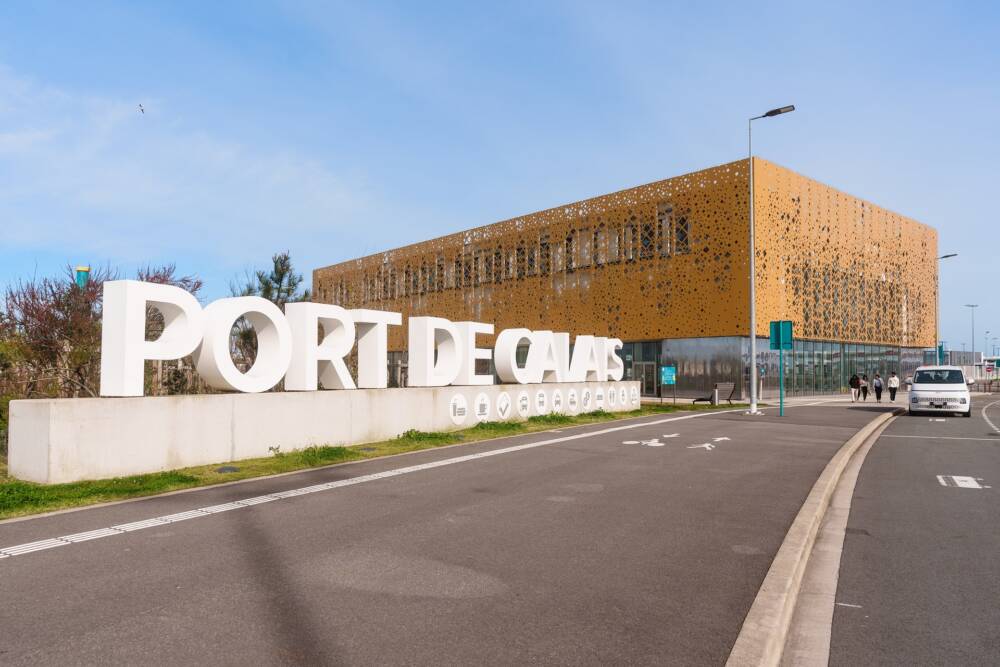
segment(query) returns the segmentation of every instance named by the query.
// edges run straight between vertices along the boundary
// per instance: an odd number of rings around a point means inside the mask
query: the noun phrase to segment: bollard
[[[716,405],[715,406],[719,405],[719,391],[717,387],[716,386],[713,390],[712,399],[712,405]]]

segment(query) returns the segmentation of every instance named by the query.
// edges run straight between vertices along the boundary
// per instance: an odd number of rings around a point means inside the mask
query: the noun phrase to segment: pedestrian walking
[[[868,396],[869,390],[869,383],[867,374],[862,374],[860,382],[861,398],[862,401],[866,401]]]
[[[856,402],[859,398],[860,394],[860,380],[859,376],[855,372],[849,380],[849,386],[851,390],[852,402]]]
[[[872,384],[877,404],[881,402],[881,398],[883,391],[883,381],[879,374],[875,373]]]
[[[899,385],[899,379],[895,372],[891,372],[890,378],[888,380],[888,388],[889,392],[890,402],[894,402]]]

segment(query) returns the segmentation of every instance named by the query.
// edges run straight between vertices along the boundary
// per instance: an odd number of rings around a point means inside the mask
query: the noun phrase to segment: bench
[[[722,382],[718,383],[715,383],[714,387],[718,392],[720,400],[727,400],[731,405],[736,392],[736,386],[734,382]],[[691,403],[706,402],[711,403],[715,394],[703,397],[695,398]],[[726,396],[726,392],[728,392],[728,396]]]

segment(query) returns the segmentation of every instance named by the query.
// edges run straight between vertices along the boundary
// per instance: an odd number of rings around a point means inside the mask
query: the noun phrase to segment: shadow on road
[[[872,405],[852,405],[847,409],[851,410],[871,412],[888,412],[894,410],[900,406],[892,404],[885,405],[883,404],[874,404]]]
[[[245,543],[244,556],[250,570],[247,575],[253,578],[264,593],[268,607],[264,610],[276,641],[274,648],[276,662],[283,664],[343,664],[343,657],[330,650],[333,640],[333,632],[327,627],[320,627],[305,606],[305,596],[301,594],[296,583],[286,572],[287,558],[283,557],[279,547],[266,531],[257,522],[255,512],[235,512],[231,516],[238,521],[240,534]],[[263,659],[261,663],[272,662]]]

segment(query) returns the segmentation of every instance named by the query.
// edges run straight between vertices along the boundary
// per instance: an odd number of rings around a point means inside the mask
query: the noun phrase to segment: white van
[[[924,366],[917,368],[913,376],[906,379],[909,386],[909,401],[908,410],[911,415],[920,412],[946,412],[957,413],[967,417],[971,417],[971,400],[968,382],[961,368],[953,366]]]

